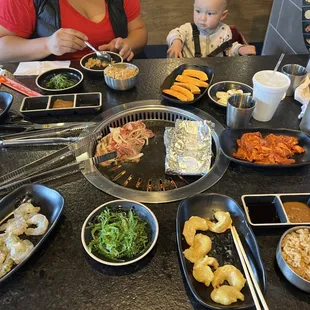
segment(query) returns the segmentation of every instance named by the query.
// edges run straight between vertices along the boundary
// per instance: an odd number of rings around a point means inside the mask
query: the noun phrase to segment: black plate
[[[41,208],[40,213],[46,216],[49,222],[48,228],[46,232],[43,236],[26,236],[34,245],[34,247],[30,254],[19,264],[14,266],[13,267],[10,272],[9,272],[0,279],[0,283],[4,281],[22,267],[44,241],[54,227],[60,216],[62,212],[64,204],[64,200],[62,196],[56,191],[45,186],[37,184],[32,184],[28,185],[25,185],[17,189],[3,198],[0,202],[0,221],[15,210],[26,196],[30,197],[35,205]],[[20,237],[22,238],[26,235],[22,235]]]
[[[255,167],[266,168],[282,168],[297,167],[309,164],[310,162],[310,136],[303,132],[294,130],[284,129],[278,129],[256,128],[241,128],[239,129],[226,129],[221,133],[220,138],[220,142],[221,148],[225,156],[231,160],[240,164]],[[241,138],[242,134],[250,132],[255,132],[260,131],[264,137],[269,134],[293,136],[297,139],[301,147],[305,148],[305,152],[301,154],[297,154],[292,157],[296,162],[291,165],[280,165],[272,164],[268,165],[252,163],[247,161],[238,159],[233,157],[232,154],[237,151],[237,139]]]
[[[14,97],[10,93],[2,91],[0,91],[0,121],[6,115],[9,110],[11,105],[12,105],[13,99]]]
[[[212,284],[208,287],[201,283],[195,280],[192,274],[193,268],[193,264],[184,258],[183,252],[188,246],[182,234],[184,224],[191,216],[208,217],[212,218],[215,210],[230,212],[233,224],[238,232],[244,248],[262,292],[264,292],[266,287],[266,273],[260,255],[259,249],[253,232],[247,222],[244,213],[235,201],[227,196],[216,194],[202,194],[192,197],[181,202],[178,209],[176,220],[177,245],[183,271],[190,289],[193,294],[200,303],[210,309],[243,309],[251,307],[254,305],[250,291],[247,283],[241,291],[245,297],[245,301],[239,301],[228,306],[226,306],[213,302],[210,296],[213,289]],[[212,240],[212,249],[208,255],[216,258],[221,266],[227,264],[232,264],[244,274],[240,260],[232,238],[230,230],[220,234],[216,234],[209,231],[201,232],[209,236]]]
[[[198,95],[194,95],[194,100],[185,102],[177,99],[171,96],[167,95],[162,92],[165,89],[169,89],[174,83],[177,76],[182,74],[182,72],[186,69],[191,69],[198,70],[202,71],[206,73],[208,77],[208,81],[209,87],[212,83],[214,76],[213,70],[210,67],[198,65],[183,64],[175,69],[176,70],[173,70],[171,74],[167,76],[160,88],[160,91],[163,97],[168,100],[175,103],[182,104],[192,104],[199,100],[203,96],[207,93],[208,88],[200,87],[201,92],[202,93]]]

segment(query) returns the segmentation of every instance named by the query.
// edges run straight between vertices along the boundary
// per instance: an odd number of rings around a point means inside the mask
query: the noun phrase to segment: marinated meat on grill
[[[96,156],[102,155],[108,153],[112,151],[117,151],[117,160],[121,162],[138,162],[143,155],[141,151],[144,145],[148,145],[148,139],[154,137],[154,134],[151,130],[147,129],[145,123],[142,121],[138,121],[134,122],[130,122],[121,127],[114,128],[110,128],[110,134],[102,138],[97,145],[96,150]],[[102,164],[106,166],[111,164],[115,160],[111,160]]]
[[[305,149],[298,145],[298,141],[295,137],[289,136],[269,134],[264,139],[260,132],[244,133],[241,138],[237,140],[238,150],[233,155],[235,158],[242,159],[259,164],[287,164],[289,165],[295,163],[295,160],[291,158],[294,154],[299,153],[305,152]]]

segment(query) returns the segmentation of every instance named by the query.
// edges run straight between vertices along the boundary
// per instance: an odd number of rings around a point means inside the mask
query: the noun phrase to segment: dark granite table
[[[79,173],[47,184],[61,193],[65,200],[65,208],[58,225],[35,255],[14,275],[0,286],[0,309],[151,309],[203,309],[190,292],[185,282],[180,268],[176,246],[175,219],[178,203],[158,204],[148,205],[158,218],[160,233],[155,253],[136,266],[118,269],[91,264],[85,254],[80,241],[81,226],[87,215],[97,206],[114,198],[98,190],[93,186]],[[116,92],[108,89],[102,80],[85,80],[84,91],[101,91],[103,95],[103,110],[131,101],[150,99],[160,99],[159,87],[166,75],[182,63],[204,64],[213,67],[215,74],[214,82],[224,80],[236,80],[250,84],[254,73],[263,69],[272,69],[277,61],[277,57],[238,57],[234,58],[221,58],[186,60],[138,60],[133,62],[140,68],[139,82],[135,89],[125,92]],[[232,196],[239,204],[241,195],[253,193],[267,193],[310,192],[310,167],[281,170],[255,170],[231,163],[226,173],[220,181],[207,191]],[[281,273],[275,261],[275,251],[281,235],[286,229],[255,230],[267,274],[267,288],[266,299],[271,309],[309,309],[310,297],[290,284]],[[15,149],[0,153],[0,175],[42,156],[52,151],[43,148]],[[287,97],[279,107],[272,121],[266,123],[252,122],[252,126],[271,127],[283,127],[298,129],[299,122],[296,117],[300,111],[300,104]],[[206,96],[195,105],[225,124],[225,110],[212,104]],[[69,116],[61,118],[35,119],[38,122],[89,120],[94,116]],[[295,63],[306,65],[307,56],[286,56],[283,63]],[[14,92],[15,98],[12,109],[19,110],[23,96]],[[18,78],[28,86],[35,89],[34,77]],[[12,72],[16,67],[15,63],[3,66]],[[0,90],[8,90],[3,85]]]

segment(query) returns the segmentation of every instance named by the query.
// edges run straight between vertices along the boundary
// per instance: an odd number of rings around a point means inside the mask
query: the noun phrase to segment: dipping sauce
[[[248,209],[250,218],[253,224],[254,223],[281,223],[276,207],[274,202],[253,202],[249,203],[245,203]]]
[[[73,107],[73,101],[70,101],[58,99],[54,102],[53,107],[54,109],[65,108],[69,108]]]
[[[307,204],[300,202],[286,202],[282,204],[284,207],[290,222],[297,223],[303,223],[310,222],[310,208]]]

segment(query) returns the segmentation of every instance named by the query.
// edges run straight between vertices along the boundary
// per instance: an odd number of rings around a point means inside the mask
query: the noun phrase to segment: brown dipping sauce
[[[54,102],[53,107],[54,109],[65,108],[69,108],[73,107],[73,101],[70,101],[58,99]]]
[[[290,222],[297,223],[303,223],[310,222],[310,208],[307,204],[300,202],[286,202],[282,204],[284,207]]]

